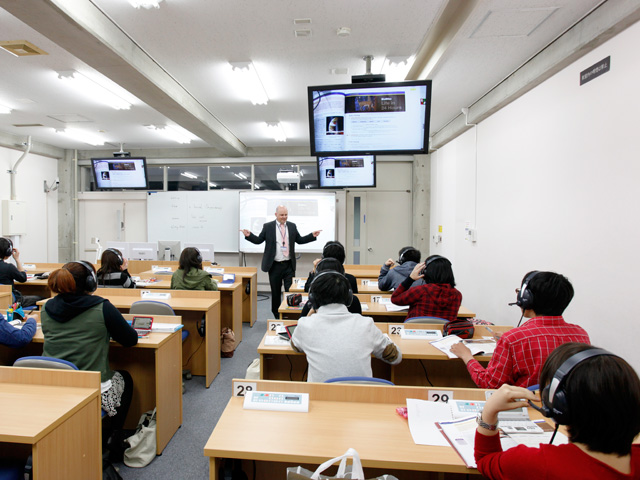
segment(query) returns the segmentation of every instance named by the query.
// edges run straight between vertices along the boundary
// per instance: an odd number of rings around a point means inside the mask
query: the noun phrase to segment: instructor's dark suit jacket
[[[245,239],[254,244],[260,244],[266,241],[265,250],[262,261],[262,271],[267,272],[271,269],[274,261],[277,247],[276,232],[276,220],[265,223],[261,232],[258,236],[252,233]],[[300,235],[295,224],[287,221],[286,226],[288,231],[289,253],[292,268],[295,272],[296,267],[295,244],[305,244],[316,240],[312,233],[305,236]]]

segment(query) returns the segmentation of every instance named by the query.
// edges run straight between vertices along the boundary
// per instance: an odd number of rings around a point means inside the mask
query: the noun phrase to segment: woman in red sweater
[[[640,431],[640,378],[627,362],[607,351],[579,343],[566,343],[555,349],[548,357],[541,372],[540,385],[545,387],[542,392],[542,412],[559,424],[566,425],[570,443],[562,445],[541,444],[539,449],[520,445],[503,452],[500,443],[497,428],[499,412],[529,405],[523,399],[539,401],[536,395],[524,388],[504,385],[488,400],[479,416],[475,442],[475,454],[478,470],[489,479],[540,479],[557,480],[578,479],[585,480],[640,479],[640,445],[631,443]]]

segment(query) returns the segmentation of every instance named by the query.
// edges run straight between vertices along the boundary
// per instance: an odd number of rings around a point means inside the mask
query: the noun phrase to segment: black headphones
[[[344,305],[348,307],[350,306],[353,300],[353,293],[350,284],[348,280],[344,275],[339,272],[332,270],[325,270],[316,275],[312,281],[309,289],[308,300],[316,311],[318,310],[319,306],[316,301],[315,296],[312,291],[313,286],[317,279],[325,275],[331,274],[340,277],[341,281],[345,282],[348,288],[348,293],[347,297],[344,302]]]
[[[205,316],[203,316],[197,323],[197,330],[200,336],[204,338],[206,335],[206,329]]]
[[[108,248],[104,251],[107,251],[111,252],[116,255],[119,267],[120,266],[122,266],[124,262],[124,260],[120,252],[117,250],[113,248]]]
[[[529,400],[530,406],[542,413],[545,417],[552,418],[554,422],[560,425],[567,425],[571,423],[571,412],[569,411],[567,395],[565,388],[566,379],[571,371],[580,363],[589,358],[602,355],[617,356],[606,350],[598,348],[593,348],[576,353],[562,363],[555,373],[551,381],[543,390],[541,394],[542,403],[542,407],[538,407]]]
[[[91,265],[84,261],[79,260],[71,263],[76,263],[81,265],[89,272],[85,279],[85,291],[90,293],[94,292],[97,288],[98,284],[97,283],[97,279],[96,274],[94,270]]]
[[[3,237],[2,237],[8,244],[5,251],[3,253],[3,258],[11,256],[13,253],[13,244],[11,240],[7,238]]]
[[[200,265],[203,261],[203,258],[201,254],[201,253],[197,247],[193,247],[196,251],[197,255],[195,259],[197,263],[198,262]]]
[[[427,271],[428,266],[434,262],[434,261],[442,259],[446,261],[451,266],[451,262],[446,258],[438,255],[434,255],[429,259],[425,261],[425,265],[421,272],[420,271],[421,275],[425,276]]]
[[[417,251],[415,248],[411,247],[406,247],[408,248],[403,249],[400,254],[397,262],[400,266],[401,265],[406,261],[404,258],[405,254],[411,251]]]
[[[323,259],[327,257],[326,254],[326,249],[329,247],[334,246],[338,246],[342,248],[344,251],[344,248],[341,243],[334,241],[330,241],[332,242],[327,242],[323,248],[322,255]],[[328,257],[331,258],[333,257]]]
[[[523,309],[523,310],[532,309],[534,304],[534,300],[532,291],[528,287],[530,282],[540,271],[533,271],[527,275],[523,281],[520,291],[517,294],[517,298],[515,304]]]

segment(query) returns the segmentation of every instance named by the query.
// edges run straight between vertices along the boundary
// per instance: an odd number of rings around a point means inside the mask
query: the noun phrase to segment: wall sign
[[[609,56],[593,65],[588,68],[580,73],[580,85],[583,85],[588,82],[609,71],[610,69],[610,56]]]

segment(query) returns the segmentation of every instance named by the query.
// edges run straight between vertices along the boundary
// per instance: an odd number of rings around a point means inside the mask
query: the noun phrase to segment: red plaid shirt
[[[416,286],[411,288],[413,281],[409,276],[395,290],[391,297],[391,302],[397,305],[410,305],[407,318],[423,316],[431,316],[443,318],[451,321],[456,319],[461,305],[462,295],[458,290],[448,284],[427,284]]]
[[[576,342],[590,344],[589,336],[582,327],[564,322],[563,316],[543,316],[530,319],[521,327],[512,329],[504,334],[498,342],[492,358],[486,368],[482,367],[478,361],[472,358],[466,365],[472,379],[479,388],[498,388],[505,383],[522,387],[528,387],[539,383],[540,370],[550,352],[562,344],[570,342]]]

